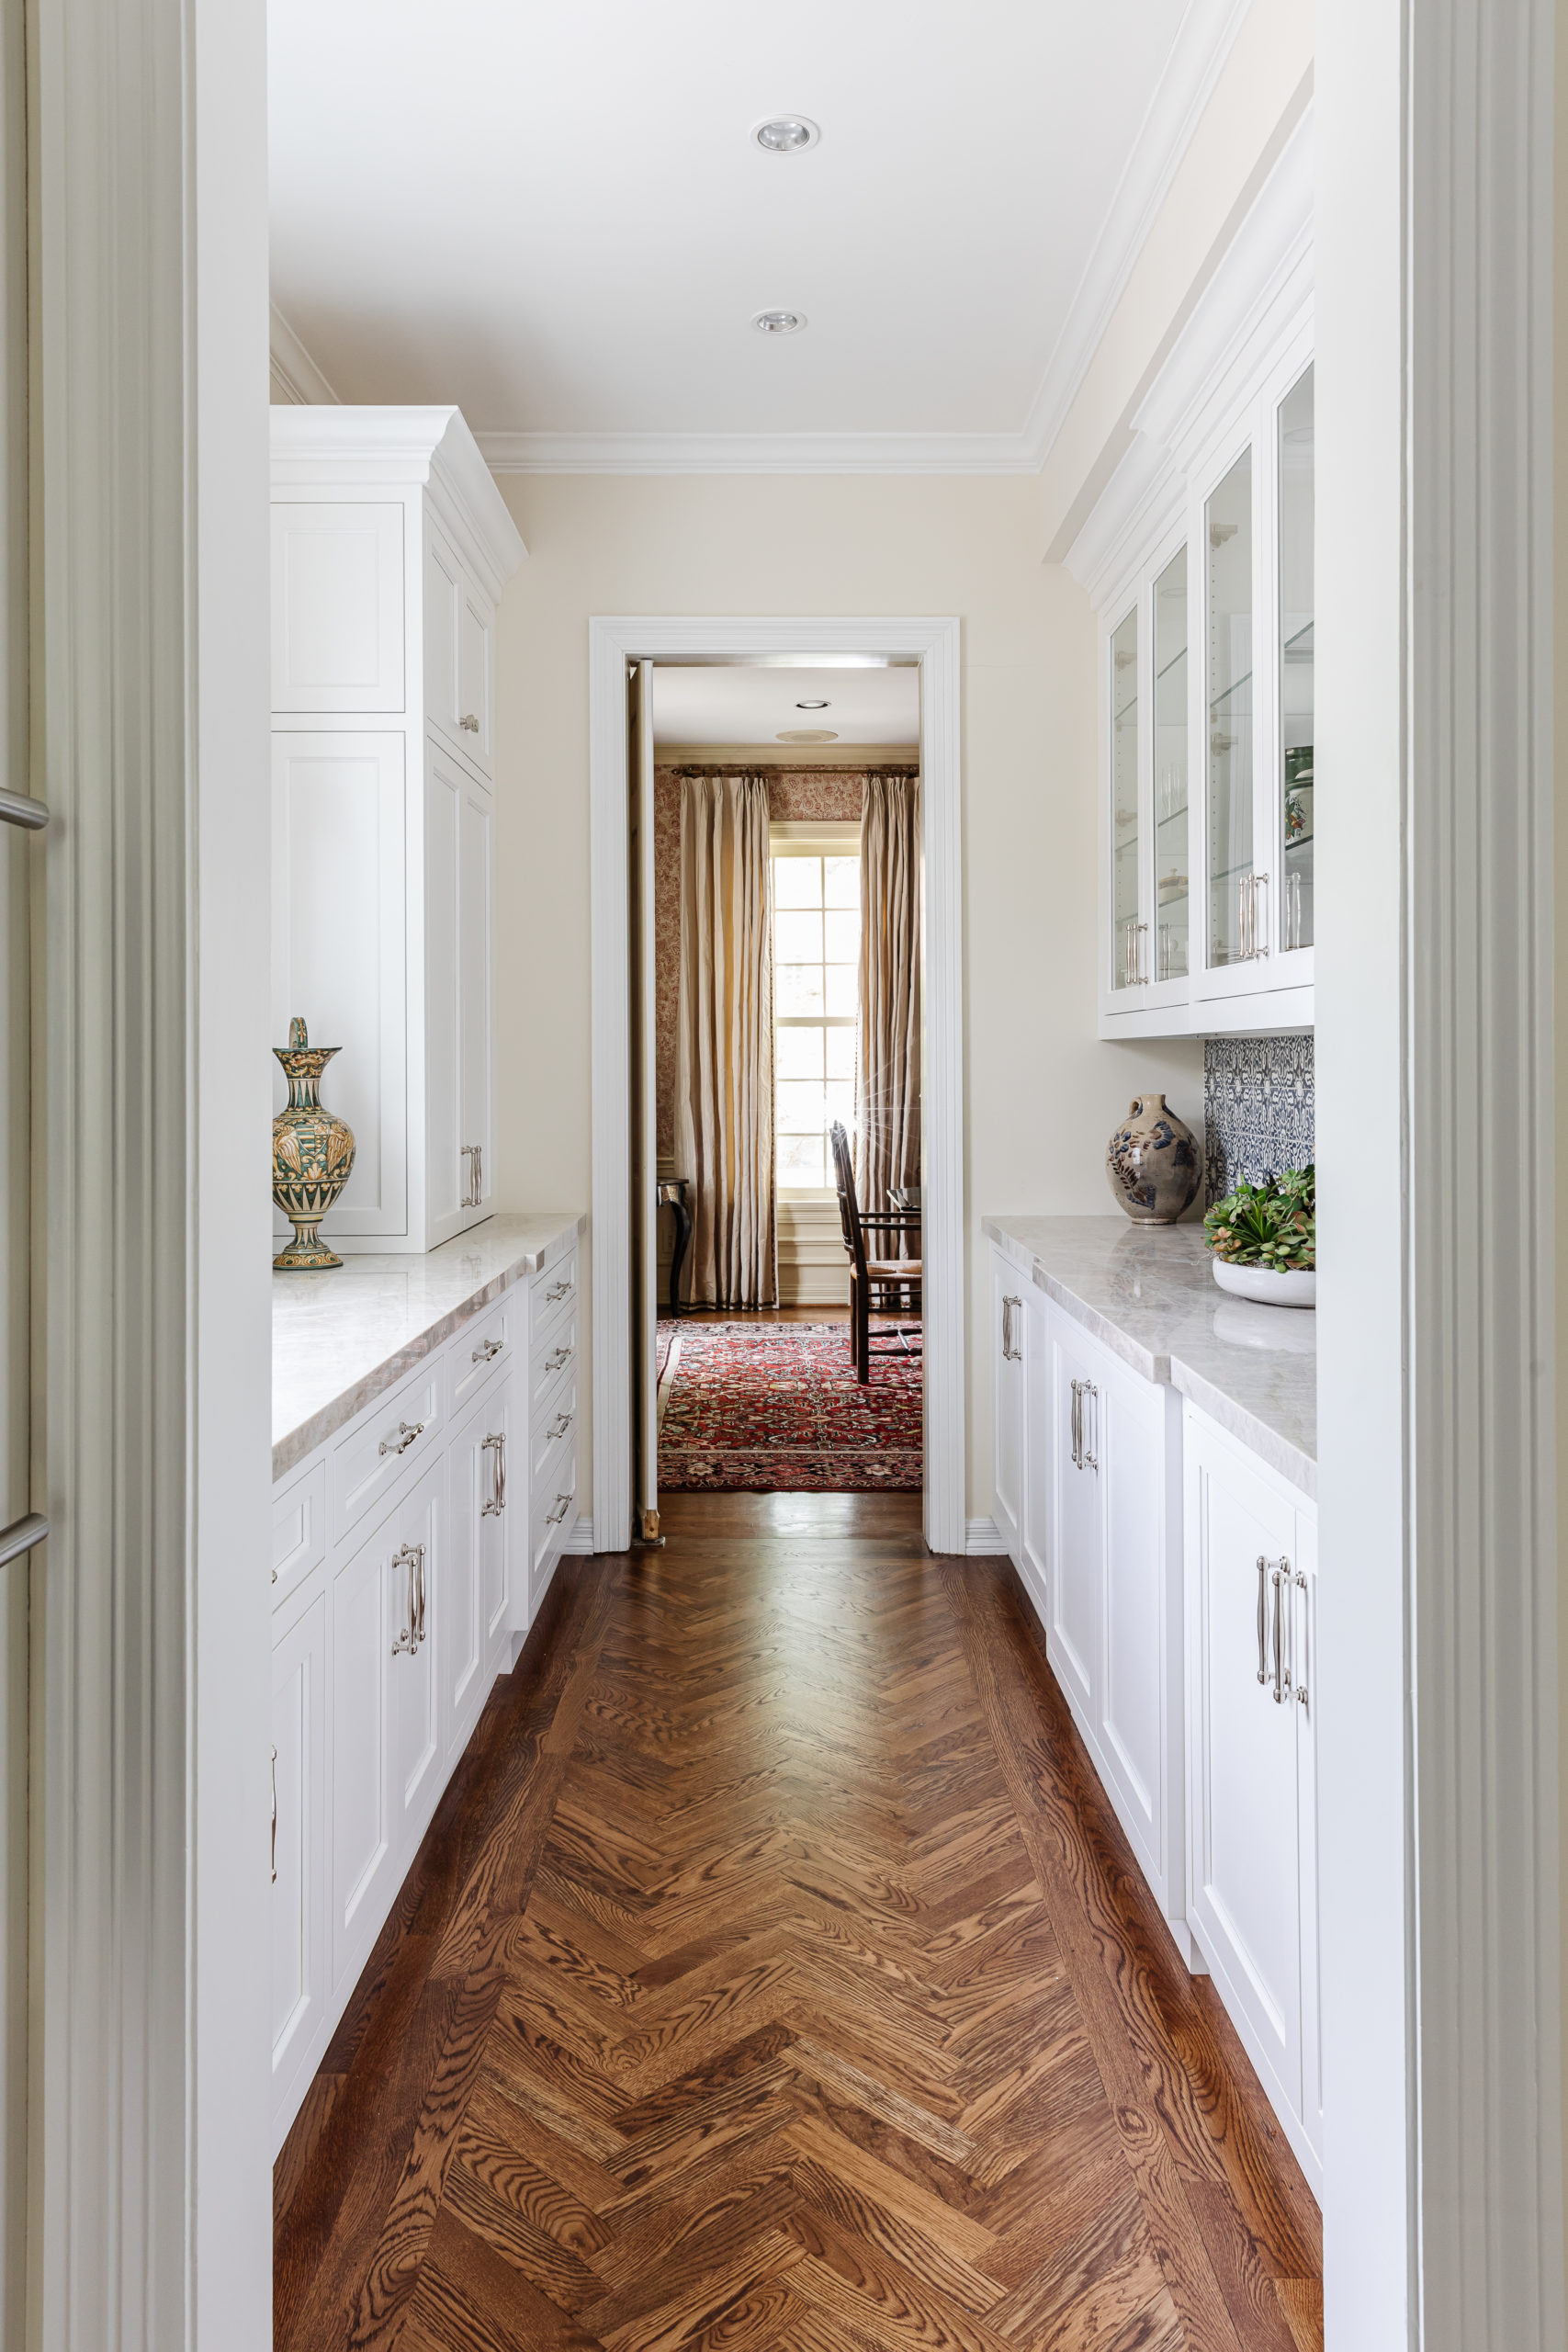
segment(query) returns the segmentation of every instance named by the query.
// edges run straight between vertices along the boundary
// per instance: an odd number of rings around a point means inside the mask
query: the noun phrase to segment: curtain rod
[[[800,776],[846,775],[919,775],[919,762],[826,764],[814,764],[808,767],[792,767],[787,762],[705,763],[660,762],[656,755],[655,765],[680,775],[721,775],[767,773],[772,769]]]

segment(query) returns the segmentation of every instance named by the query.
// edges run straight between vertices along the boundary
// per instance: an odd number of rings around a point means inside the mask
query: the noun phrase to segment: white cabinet
[[[579,1428],[576,1371],[577,1251],[570,1227],[535,1273],[479,1306],[441,1344],[276,1483],[273,1506],[273,2109],[275,2150],[282,2140],[498,1675],[511,1669],[575,1526]]]
[[[271,1841],[272,1918],[271,1956],[272,2015],[271,2053],[275,2101],[297,2092],[319,2026],[326,2016],[330,1992],[327,1917],[326,1598],[318,1590],[275,1628],[272,1667],[271,1761],[273,1806]]]
[[[327,1102],[355,1128],[357,1160],[348,1188],[323,1221],[323,1237],[340,1250],[426,1250],[490,1214],[492,1206],[492,811],[495,609],[502,590],[525,552],[497,488],[457,411],[314,407],[273,410],[274,1018],[277,1043],[299,1014],[313,1039],[340,1048],[324,1081]]]
[[[1318,2028],[1314,1702],[1315,1514],[1307,1500],[1189,1405],[1184,1417],[1190,1854],[1188,1917],[1223,1997],[1316,2194],[1322,2187],[1321,2090]]]
[[[1042,1453],[1047,1483],[1043,1547],[1047,1565],[1047,1654],[1103,1785],[1184,1956],[1190,1956],[1184,1919],[1185,1797],[1181,1702],[1182,1611],[1178,1399],[1169,1388],[1138,1376],[1056,1307],[1048,1305],[1043,1317],[1043,1379],[1031,1386],[1031,1412],[1043,1434]]]
[[[991,1272],[992,1351],[994,1367],[994,1522],[1015,1566],[1021,1565],[1024,1453],[1026,1353],[1025,1343],[1025,1296],[1032,1286],[1029,1278],[998,1251],[993,1250]]]

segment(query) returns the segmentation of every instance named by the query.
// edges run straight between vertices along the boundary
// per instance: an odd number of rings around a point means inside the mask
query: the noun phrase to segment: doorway
[[[634,1204],[639,1297],[656,1296],[635,1329],[639,1519],[672,1493],[907,1493],[923,1485],[920,1252],[922,950],[919,668],[910,662],[861,660],[851,665],[641,663],[631,672],[634,1098],[640,1175],[656,1201],[654,1232]]]
[[[650,618],[591,621],[594,1271],[594,1546],[624,1549],[649,1504],[639,1464],[657,1473],[657,1386],[641,1374],[658,1348],[658,1240],[649,1187],[633,1183],[638,1158],[649,1159],[651,1122],[632,1110],[637,1061],[658,1062],[651,1021],[653,939],[637,929],[626,783],[636,748],[626,692],[627,669],[645,663],[690,671],[906,671],[917,698],[916,737],[904,765],[919,773],[924,853],[919,910],[922,947],[920,1216],[924,1530],[932,1549],[964,1550],[964,1489],[958,775],[958,624],[952,620],[729,620]],[[820,1274],[845,1263],[836,1194],[813,1185]],[[636,863],[652,876],[654,753],[651,690],[645,737],[649,782],[646,823]],[[641,960],[648,994],[634,1021],[633,959]],[[829,1101],[825,1032],[820,1102]],[[818,850],[824,892],[830,850]]]

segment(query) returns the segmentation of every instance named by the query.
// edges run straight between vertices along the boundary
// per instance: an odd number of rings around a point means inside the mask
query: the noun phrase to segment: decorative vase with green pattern
[[[319,1225],[345,1185],[355,1162],[355,1135],[346,1124],[323,1108],[319,1098],[323,1068],[340,1048],[310,1046],[305,1021],[292,1019],[288,1047],[273,1049],[288,1078],[290,1101],[273,1122],[273,1199],[295,1227],[294,1238],[273,1260],[276,1271],[337,1268],[343,1261],[320,1238]]]

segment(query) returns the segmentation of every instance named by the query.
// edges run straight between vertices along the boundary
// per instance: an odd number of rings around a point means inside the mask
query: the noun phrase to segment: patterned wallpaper
[[[679,876],[680,804],[679,770],[670,766],[656,766],[654,815],[657,1128],[657,1150],[661,1159],[672,1155],[674,1144],[673,1113],[679,974],[680,881]],[[824,768],[798,770],[770,769],[770,814],[774,821],[860,821],[864,788],[864,772]]]
[[[1263,1038],[1210,1038],[1204,1042],[1206,1200],[1211,1204],[1224,1196],[1240,1177],[1256,1182],[1268,1175],[1311,1163],[1314,1156],[1314,1035],[1310,1032]]]

